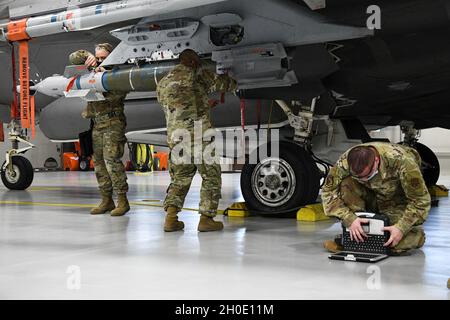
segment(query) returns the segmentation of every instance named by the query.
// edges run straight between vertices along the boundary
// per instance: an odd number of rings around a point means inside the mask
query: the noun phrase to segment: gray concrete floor
[[[374,265],[328,260],[321,243],[341,230],[335,220],[315,223],[304,223],[289,219],[254,217],[243,219],[218,216],[226,223],[224,232],[200,234],[196,231],[198,216],[194,211],[184,211],[180,216],[186,225],[185,232],[166,234],[162,229],[164,214],[160,206],[169,180],[167,173],[140,175],[129,174],[130,198],[134,204],[131,212],[124,217],[94,216],[89,215],[89,207],[97,203],[96,179],[92,173],[37,173],[33,187],[26,192],[11,192],[0,186],[0,299],[333,299],[450,299],[450,290],[445,286],[450,275],[450,201],[446,198],[441,199],[439,206],[432,209],[425,227],[427,235],[427,246],[408,257],[392,257]],[[238,174],[224,174],[222,209],[235,201],[242,201]],[[196,208],[199,194],[200,178],[196,177],[186,204],[186,208]],[[450,179],[442,179],[443,184],[450,185]]]

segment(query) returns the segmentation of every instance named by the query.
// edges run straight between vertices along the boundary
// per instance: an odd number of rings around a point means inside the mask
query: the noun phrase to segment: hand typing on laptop
[[[364,231],[362,224],[366,224],[369,223],[369,219],[357,218],[351,225],[348,229],[349,229],[350,236],[351,240],[353,240],[359,243],[364,242],[365,238],[368,238],[367,234]]]
[[[387,231],[390,233],[390,237],[388,241],[383,245],[386,247],[394,247],[402,240],[403,236],[403,232],[398,228],[394,226],[388,226],[390,227],[385,227],[384,226],[383,231]]]
[[[387,258],[390,251],[386,245],[393,243],[398,240],[398,234],[393,229],[393,240],[389,242],[390,234],[389,227],[390,223],[389,218],[385,215],[367,212],[356,212],[357,217],[349,227],[342,223],[343,232],[341,238],[340,244],[335,248],[340,250],[334,254],[329,256],[329,259],[358,262],[376,262]]]

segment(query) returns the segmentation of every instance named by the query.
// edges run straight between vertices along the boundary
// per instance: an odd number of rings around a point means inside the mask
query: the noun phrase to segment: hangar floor
[[[185,211],[180,215],[186,225],[185,232],[167,234],[162,231],[164,217],[159,200],[163,199],[169,179],[165,172],[141,176],[129,175],[131,200],[134,204],[131,213],[123,217],[89,216],[89,207],[97,202],[96,182],[93,173],[36,173],[34,186],[28,192],[10,192],[0,186],[0,299],[424,299],[450,299],[450,291],[446,285],[450,272],[450,201],[443,197],[438,207],[433,208],[425,227],[427,234],[427,246],[408,257],[392,257],[375,265],[347,262],[329,261],[321,243],[339,232],[340,227],[334,220],[316,223],[301,223],[294,220],[253,217],[245,219],[218,217],[226,223],[224,232],[200,234],[196,231],[198,215],[191,211]],[[224,174],[224,187],[222,207],[241,199],[238,174]],[[197,208],[200,179],[196,177],[186,204],[188,208]],[[450,179],[444,179],[443,184],[450,185]]]

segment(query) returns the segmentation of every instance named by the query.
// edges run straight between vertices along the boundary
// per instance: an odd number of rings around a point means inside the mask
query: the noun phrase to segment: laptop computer
[[[358,243],[354,240],[351,240],[348,228],[343,226],[343,230],[342,241],[343,251],[338,253],[329,255],[329,259],[336,260],[359,262],[374,263],[382,260],[388,257],[391,250],[383,245],[388,241],[390,236],[389,232],[383,230],[383,228],[390,225],[389,218],[385,215],[363,212],[356,213],[358,217],[369,220],[369,223],[362,225],[364,231],[369,237],[363,242]]]

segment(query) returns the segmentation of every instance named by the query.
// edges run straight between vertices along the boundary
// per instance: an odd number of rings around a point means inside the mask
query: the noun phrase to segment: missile
[[[61,33],[93,29],[101,26],[129,20],[141,18],[156,15],[166,14],[176,10],[180,10],[212,4],[227,1],[225,0],[197,0],[194,2],[191,0],[128,0],[126,1],[117,1],[89,6],[82,8],[75,7],[74,9],[36,17],[32,17],[25,20],[11,22],[22,28],[30,38],[34,38],[44,36]],[[17,31],[9,24],[0,25],[0,40],[7,41],[13,40]]]
[[[170,72],[176,65],[174,62],[158,62],[144,65],[140,67],[136,66],[123,68],[117,68],[111,71],[97,72],[89,72],[85,66],[67,66],[64,75],[54,75],[43,80],[37,84],[30,87],[30,92],[39,92],[45,95],[58,98],[64,96],[68,98],[78,97],[88,101],[95,101],[104,100],[103,93],[111,91],[130,92],[155,92],[160,80]],[[215,70],[215,65],[209,61],[205,61],[202,66],[211,70]],[[18,90],[21,90],[19,85]]]
[[[47,78],[34,86],[30,87],[30,90],[54,97],[68,97],[66,98],[79,97],[89,101],[93,101],[104,100],[103,93],[110,91],[114,91],[129,92],[133,91],[140,92],[150,92],[155,91],[158,83],[175,65],[172,63],[160,63],[158,64],[150,64],[139,67],[122,68],[116,70],[100,72],[87,72],[86,67],[74,66],[67,67],[64,75],[55,75]],[[69,77],[68,75],[72,73],[74,68],[77,68],[79,74]]]
[[[55,75],[45,79],[39,83],[33,86],[30,86],[30,92],[34,93],[39,92],[45,95],[53,97],[59,97],[64,96],[64,91],[69,86],[70,79],[60,75]],[[20,93],[20,86],[17,86],[17,92]]]

